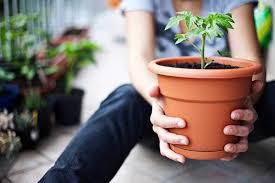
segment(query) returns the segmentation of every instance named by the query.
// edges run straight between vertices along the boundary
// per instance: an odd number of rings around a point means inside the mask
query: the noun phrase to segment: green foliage
[[[3,56],[6,61],[10,61],[15,60],[19,58],[23,59],[26,61],[30,59],[33,55],[37,41],[38,37],[46,39],[47,35],[48,34],[44,31],[40,29],[36,29],[32,31],[32,32],[28,30],[28,26],[30,22],[37,23],[39,22],[39,19],[37,15],[36,15],[17,14],[19,15],[11,16],[8,20],[1,22],[0,23],[0,27],[1,35],[0,33],[1,47],[1,51]]]
[[[0,94],[2,93],[4,85],[8,82],[13,80],[15,77],[14,73],[7,71],[2,68],[0,68]]]
[[[17,136],[16,135],[14,131],[10,131],[10,130],[6,132],[0,132],[0,155],[4,154],[6,158],[10,158],[13,154],[19,151],[22,146],[20,138]]]
[[[42,98],[39,93],[33,90],[30,90],[28,94],[25,98],[24,107],[24,109],[27,109],[29,111],[36,111],[40,109],[44,104],[45,106],[45,102]]]
[[[72,86],[72,82],[74,78],[76,72],[80,69],[85,67],[90,64],[92,64],[96,62],[95,57],[95,52],[100,50],[99,46],[93,42],[89,40],[82,40],[84,41],[74,42],[69,42],[61,44],[56,50],[52,50],[50,54],[65,54],[68,63],[68,67],[67,71],[65,75],[65,93],[68,94],[70,93]]]
[[[35,24],[39,22],[39,18],[36,14],[30,15],[23,14],[19,14],[14,16],[11,16],[8,20],[0,22],[0,32],[1,50],[3,57],[4,61],[8,62],[9,66],[13,68],[13,72],[9,72],[9,78],[13,76],[11,80],[17,78],[24,78],[27,82],[31,84],[33,79],[38,75],[38,71],[43,71],[45,75],[50,75],[57,71],[57,68],[49,65],[49,63],[45,61],[41,62],[34,57],[38,47],[38,39],[47,40],[48,34],[43,30],[37,28],[30,31],[28,28],[29,24],[31,23]],[[0,81],[1,79],[1,69],[0,71]],[[6,70],[2,69],[7,73],[7,67]]]
[[[228,13],[227,14],[219,13],[212,13],[207,16],[208,17],[193,16],[191,12],[189,11],[185,11],[177,13],[177,15],[171,18],[170,19],[165,29],[166,30],[171,28],[175,26],[179,26],[180,21],[184,21],[185,24],[187,29],[187,32],[182,34],[176,34],[175,37],[176,41],[175,44],[178,44],[189,40],[194,37],[201,37],[202,43],[202,44],[201,48],[194,47],[200,52],[201,56],[201,68],[203,69],[205,68],[206,60],[204,55],[205,49],[205,39],[210,39],[219,38],[223,36],[225,31],[226,33],[228,29],[233,29],[233,26],[232,26],[234,22],[232,18],[232,15]]]
[[[231,52],[227,51],[218,50],[217,52],[220,56],[225,57],[231,57]]]
[[[16,129],[20,131],[23,131],[28,128],[34,125],[34,123],[33,116],[31,112],[27,110],[26,110],[19,114],[17,112],[15,115],[15,119]]]

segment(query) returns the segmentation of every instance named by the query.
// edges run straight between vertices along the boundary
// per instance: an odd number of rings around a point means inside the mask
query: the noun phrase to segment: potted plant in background
[[[0,112],[0,180],[5,176],[12,164],[15,158],[15,156],[19,151],[21,147],[21,145],[20,138],[16,135],[15,130],[15,125],[13,119],[14,117],[12,113],[9,114],[7,110],[2,111],[4,112]]]
[[[81,112],[82,100],[84,94],[83,90],[72,87],[72,83],[75,76],[80,69],[90,64],[95,63],[95,59],[94,54],[100,48],[96,44],[91,41],[87,40],[76,42],[70,42],[64,43],[58,47],[59,53],[63,53],[66,57],[67,63],[67,70],[64,76],[64,90],[64,94],[59,94],[56,101],[55,106],[55,113],[56,121],[61,124],[66,125],[71,125],[78,124],[80,121]]]
[[[81,27],[83,28],[77,27],[70,27],[66,29],[61,35],[54,38],[50,40],[49,44],[52,46],[56,47],[64,43],[69,42],[76,42],[89,39],[89,28],[87,27]]]
[[[183,20],[188,30],[185,34],[177,34],[175,38],[177,44],[197,36],[201,37],[201,47],[199,48],[194,45],[200,53],[200,57],[179,57],[158,59],[153,61],[149,64],[149,69],[153,72],[157,74],[160,91],[164,98],[164,110],[166,115],[184,118],[187,122],[187,127],[183,129],[169,129],[173,133],[187,136],[190,140],[190,144],[186,146],[178,145],[170,145],[172,150],[189,158],[205,160],[212,159],[219,159],[227,155],[223,149],[225,144],[237,142],[238,138],[231,136],[227,136],[223,134],[223,128],[227,125],[240,123],[230,119],[230,113],[235,109],[242,108],[247,97],[249,95],[252,82],[252,76],[260,72],[261,68],[260,64],[253,61],[222,57],[205,57],[205,40],[222,37],[227,30],[233,28],[232,24],[234,23],[231,14],[211,13],[207,17],[193,16],[191,12],[183,11],[172,17],[167,25],[166,29],[176,26]]]
[[[15,74],[14,83],[20,87],[22,93],[25,93],[28,88],[33,87],[39,89],[40,93],[46,93],[53,89],[55,86],[56,77],[52,77],[55,73],[59,72],[60,59],[44,57],[42,58],[39,54],[42,48],[43,43],[47,42],[48,38],[48,34],[44,31],[40,29],[36,29],[32,32],[28,30],[28,22],[38,22],[39,18],[35,15],[29,15],[20,14],[10,17],[9,19],[0,23],[1,35],[1,51],[3,56],[0,63],[3,67],[6,72],[11,72]]]
[[[38,141],[40,137],[39,120],[38,122],[39,116],[39,111],[42,107],[46,105],[45,101],[42,98],[38,92],[39,91],[32,90],[30,89],[24,99],[23,104],[21,110],[18,110],[15,116],[16,131],[17,133],[20,137],[24,148],[30,148],[37,144]],[[50,125],[49,115],[46,119],[46,124]]]

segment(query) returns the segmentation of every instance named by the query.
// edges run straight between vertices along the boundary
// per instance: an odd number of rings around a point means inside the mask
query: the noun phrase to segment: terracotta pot
[[[149,69],[158,76],[158,80],[161,93],[164,97],[164,110],[166,115],[174,117],[179,117],[183,119],[187,122],[187,127],[183,129],[168,129],[173,133],[186,136],[190,139],[190,144],[186,146],[180,145],[170,145],[171,149],[176,152],[183,155],[188,158],[204,160],[219,159],[228,155],[223,149],[226,143],[235,143],[238,139],[233,136],[226,136],[223,132],[224,127],[231,124],[238,124],[241,122],[231,120],[230,115],[233,110],[243,108],[246,99],[250,92],[252,81],[252,75],[259,73],[261,70],[261,65],[255,62],[241,59],[236,59],[221,57],[212,57],[216,62],[241,67],[237,69],[224,69],[214,70],[188,69],[168,67],[159,64],[168,64],[185,62],[192,63],[200,63],[200,57],[176,57],[174,58],[165,58],[152,61],[149,65]]]
[[[83,40],[89,39],[89,35],[90,29],[87,27],[80,28],[72,27],[64,31],[61,35],[56,37],[51,40],[50,41],[50,45],[53,46],[58,46],[64,43],[69,42],[77,42]],[[75,33],[78,32],[77,34]]]

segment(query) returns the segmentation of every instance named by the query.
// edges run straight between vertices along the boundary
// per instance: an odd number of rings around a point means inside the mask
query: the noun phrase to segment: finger
[[[247,137],[242,138],[239,142],[240,143],[234,144],[226,144],[224,148],[224,151],[231,153],[237,153],[246,152],[248,150],[248,146]]]
[[[159,139],[167,143],[171,144],[175,144],[188,145],[189,143],[189,141],[187,137],[183,136],[168,132],[168,131],[164,129],[157,126],[153,126],[153,131],[158,134]]]
[[[153,86],[149,92],[149,95],[154,98],[161,96],[160,95],[160,90],[159,86],[154,86],[154,88]]]
[[[263,88],[264,87],[264,83],[262,81],[256,80],[257,81],[253,81],[251,89],[251,92],[250,97],[249,97],[252,104],[255,104],[259,98],[259,94]]]
[[[152,113],[150,119],[150,120],[153,125],[159,126],[163,128],[184,128],[186,126],[186,122],[183,119],[174,117],[169,117],[163,114],[163,110],[162,109],[158,104],[154,103],[153,102]]]
[[[226,161],[230,161],[234,159],[239,155],[237,154],[232,154],[232,155],[227,157],[221,158],[221,160]]]
[[[161,155],[166,157],[172,160],[177,161],[181,163],[184,163],[185,161],[185,157],[183,157],[183,156],[172,151],[169,146],[168,143],[166,143],[160,140],[160,151]]]
[[[227,135],[232,135],[242,137],[247,137],[252,130],[253,126],[254,125],[248,124],[250,125],[242,125],[244,126],[236,125],[229,125],[224,128],[224,134]]]
[[[256,121],[258,117],[256,112],[254,110],[250,109],[236,109],[238,110],[234,110],[231,114],[231,119],[236,120],[241,120],[249,122],[254,122]]]
[[[252,82],[251,95],[255,95],[261,91],[263,87],[263,82],[259,80],[256,80]]]

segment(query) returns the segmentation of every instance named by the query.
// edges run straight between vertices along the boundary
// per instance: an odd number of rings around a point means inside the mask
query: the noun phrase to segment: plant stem
[[[205,61],[205,34],[203,34],[202,37],[201,54],[201,69],[204,69]]]

